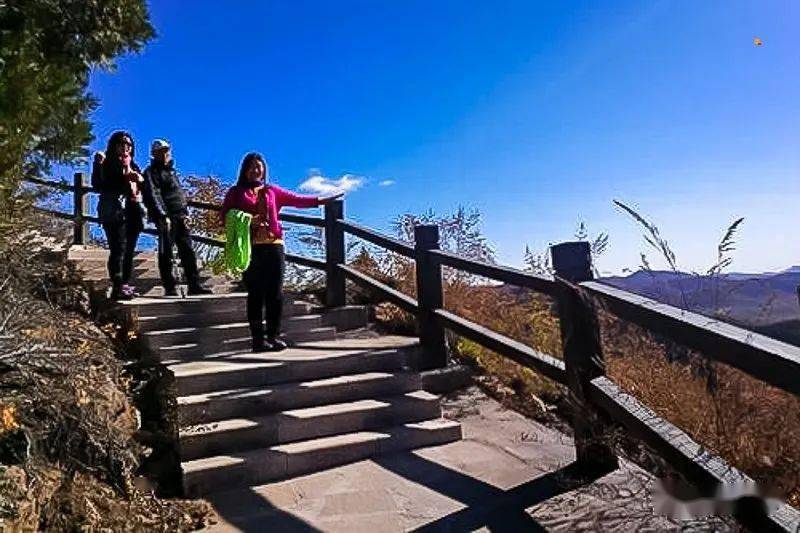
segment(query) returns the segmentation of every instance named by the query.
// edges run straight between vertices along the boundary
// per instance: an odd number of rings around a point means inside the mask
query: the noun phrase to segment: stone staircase
[[[179,440],[185,495],[200,496],[238,486],[251,486],[301,475],[387,453],[447,443],[461,438],[461,425],[441,418],[440,397],[423,390],[421,375],[408,369],[408,363],[419,348],[416,338],[392,336],[362,338],[342,333],[367,326],[367,308],[352,306],[329,310],[287,295],[284,311],[284,337],[291,347],[281,352],[251,354],[249,332],[245,317],[245,296],[226,280],[208,276],[206,282],[214,287],[215,294],[184,298],[159,297],[158,274],[153,254],[141,253],[137,257],[137,287],[147,287],[143,297],[121,304],[129,309],[150,355],[159,359],[174,374],[180,427]],[[105,272],[101,250],[77,250],[69,254],[85,273]]]
[[[71,246],[68,252],[68,258],[75,263],[83,279],[93,283],[97,289],[101,289],[110,287],[107,270],[108,249],[89,246]],[[133,264],[133,284],[140,295],[148,297],[163,296],[164,292],[161,285],[156,256],[154,252],[143,251],[135,253]],[[238,283],[230,281],[224,276],[214,275],[209,272],[201,270],[201,281],[213,289],[215,293],[227,293],[238,289]]]

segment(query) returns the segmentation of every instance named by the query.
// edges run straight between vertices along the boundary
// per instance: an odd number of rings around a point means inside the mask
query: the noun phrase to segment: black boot
[[[255,353],[265,352],[270,349],[270,345],[265,343],[264,338],[263,325],[259,324],[255,324],[251,323],[250,325],[252,340],[252,352]]]
[[[281,351],[287,348],[287,344],[282,340],[276,336],[268,336],[267,343],[270,347],[270,351]]]
[[[126,293],[123,288],[121,283],[114,283],[110,295],[111,300],[119,301],[132,300],[133,298],[133,294]]]
[[[206,295],[214,293],[210,288],[204,287],[199,281],[195,281],[188,284],[188,289],[187,294],[191,296],[196,295]]]
[[[266,344],[263,338],[258,339],[253,337],[252,344],[252,353],[261,353],[266,352],[271,350],[270,346]]]

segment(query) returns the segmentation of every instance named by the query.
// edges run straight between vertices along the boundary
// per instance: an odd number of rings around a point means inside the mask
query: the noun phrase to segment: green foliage
[[[51,163],[76,163],[86,156],[85,147],[92,139],[89,114],[97,105],[96,99],[86,91],[91,68],[113,69],[113,59],[121,54],[139,51],[154,34],[145,2],[141,0],[23,0],[10,3],[0,0],[0,223],[5,223],[14,213],[21,176],[40,176],[49,171]]]

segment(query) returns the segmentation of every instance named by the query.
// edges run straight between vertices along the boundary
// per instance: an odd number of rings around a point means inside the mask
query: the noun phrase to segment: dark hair
[[[119,143],[125,138],[129,139],[131,146],[131,158],[133,159],[135,156],[135,145],[132,137],[130,133],[124,130],[120,130],[113,133],[110,137],[107,144],[106,153],[106,157],[110,156],[115,153],[115,146]]]
[[[106,151],[106,156],[103,165],[104,172],[108,176],[122,175],[122,167],[116,155],[115,146],[127,138],[131,145],[131,166],[134,170],[139,171],[138,167],[133,160],[135,156],[135,146],[133,138],[128,131],[120,130],[113,133],[108,140]]]
[[[250,152],[245,155],[241,163],[236,186],[246,186],[248,183],[247,170],[252,161],[256,160],[260,162],[264,169],[264,177],[266,180],[267,165],[266,161],[260,153],[254,152]]]

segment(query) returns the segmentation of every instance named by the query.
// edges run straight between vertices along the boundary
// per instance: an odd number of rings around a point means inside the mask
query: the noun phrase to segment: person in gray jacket
[[[189,295],[208,294],[212,291],[201,285],[197,265],[197,261],[186,220],[188,214],[186,198],[180,184],[170,146],[166,140],[156,138],[151,145],[151,162],[144,172],[144,200],[150,220],[157,226],[159,243],[158,250],[158,262],[161,279],[167,296],[174,296],[178,294],[176,289],[177,281],[173,273],[173,244],[177,247],[179,257],[186,276]]]

